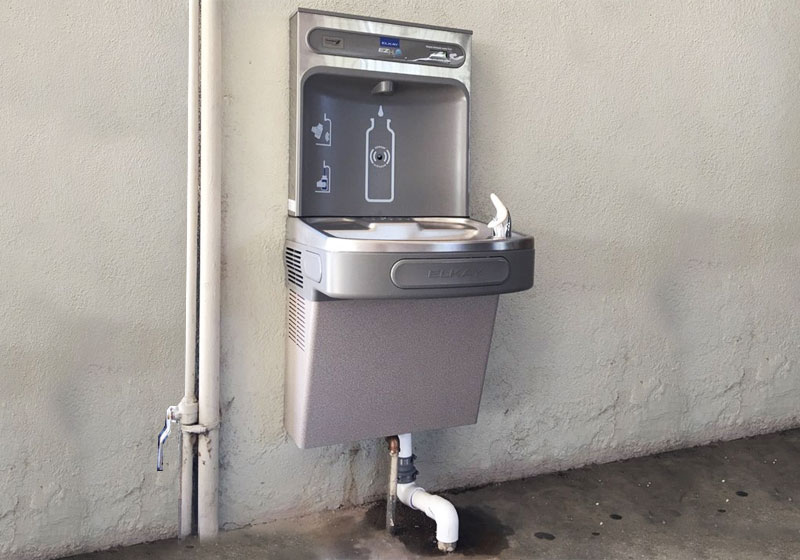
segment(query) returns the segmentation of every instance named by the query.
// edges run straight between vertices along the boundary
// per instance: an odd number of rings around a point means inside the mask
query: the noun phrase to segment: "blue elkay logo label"
[[[397,48],[400,46],[399,39],[395,38],[387,37],[380,37],[380,46]]]

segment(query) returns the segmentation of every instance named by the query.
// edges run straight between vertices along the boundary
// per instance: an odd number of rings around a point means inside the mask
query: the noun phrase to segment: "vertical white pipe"
[[[208,432],[198,437],[198,534],[201,539],[214,538],[218,532],[219,424],[220,288],[221,216],[221,171],[222,141],[221,116],[221,0],[203,0],[201,4],[201,155],[200,258],[199,359],[199,423],[207,428]]]
[[[399,450],[399,458],[408,458],[413,455],[412,438],[411,433],[405,434],[399,434],[398,436],[400,449]]]
[[[187,115],[187,219],[186,256],[185,349],[185,388],[183,400],[187,405],[196,403],[196,384],[195,380],[197,317],[197,252],[199,188],[199,55],[200,11],[199,0],[189,0],[188,74]],[[179,519],[179,538],[185,538],[191,534],[192,528],[194,480],[193,465],[195,436],[182,430],[181,446],[180,504]]]
[[[185,344],[185,399],[196,399],[195,390],[196,342],[197,316],[197,243],[198,227],[200,139],[199,134],[200,123],[199,106],[199,62],[200,4],[199,0],[189,0],[189,19],[187,124],[187,211],[186,268],[186,321]]]
[[[180,491],[179,530],[179,538],[183,539],[191,535],[192,530],[193,504],[193,493],[194,474],[193,470],[194,462],[194,447],[195,435],[186,432],[182,432],[181,441],[181,458]]]

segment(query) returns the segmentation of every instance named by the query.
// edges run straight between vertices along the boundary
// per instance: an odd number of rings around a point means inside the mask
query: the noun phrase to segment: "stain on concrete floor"
[[[459,547],[448,559],[471,558],[603,559],[607,558],[708,559],[800,558],[800,429],[776,434],[728,442],[487,486],[475,489],[442,493],[458,508],[461,524]],[[169,540],[77,556],[72,560],[197,559],[392,559],[446,556],[436,550],[433,522],[419,512],[398,505],[398,533],[392,537],[383,530],[384,503],[377,503],[363,507],[322,513],[223,533],[215,543]]]

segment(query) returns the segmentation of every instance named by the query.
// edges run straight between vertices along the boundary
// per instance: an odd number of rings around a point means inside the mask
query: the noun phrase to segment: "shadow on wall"
[[[674,210],[654,204],[653,218],[642,232],[601,241],[530,227],[537,235],[536,283],[532,292],[501,297],[478,427],[462,429],[507,434],[491,443],[492,471],[516,473],[556,469],[561,465],[601,461],[777,427],[779,422],[757,419],[791,417],[795,387],[790,374],[795,367],[784,334],[792,329],[791,313],[779,307],[768,294],[781,294],[784,301],[792,299],[782,278],[791,276],[787,248],[770,244],[776,223],[750,223],[697,212]],[[427,447],[434,446],[457,438],[438,433],[427,438]],[[756,418],[742,428],[743,418]]]
[[[57,298],[32,295],[19,302],[20,308],[40,322],[20,327],[37,329],[29,334],[17,333],[24,342],[7,355],[9,370],[19,374],[3,379],[14,384],[1,390],[5,397],[22,404],[13,415],[0,414],[0,423],[17,436],[4,441],[5,451],[1,456],[13,462],[0,462],[8,488],[16,488],[13,508],[4,512],[0,506],[0,530],[6,520],[9,538],[0,547],[0,557],[5,546],[18,546],[13,535],[37,534],[35,548],[39,553],[80,549],[86,534],[103,534],[109,523],[157,538],[171,535],[175,526],[174,496],[177,491],[177,470],[156,474],[154,436],[158,430],[157,419],[163,416],[159,397],[179,390],[181,380],[170,366],[174,342],[171,324],[150,325],[112,318],[105,308],[84,311]],[[157,381],[144,386],[131,365],[131,359]],[[177,465],[177,448],[167,449],[169,463]],[[97,546],[119,542],[110,533]],[[118,470],[120,461],[127,461],[133,468]],[[19,554],[28,553],[30,548],[11,548]],[[107,479],[108,472],[115,472],[113,480]]]

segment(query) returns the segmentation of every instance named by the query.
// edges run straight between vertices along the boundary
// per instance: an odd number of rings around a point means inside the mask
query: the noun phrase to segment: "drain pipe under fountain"
[[[181,456],[179,538],[188,537],[192,532],[194,488],[195,440],[197,444],[197,532],[201,539],[214,538],[218,533],[219,425],[220,286],[221,233],[221,167],[222,145],[221,112],[221,0],[204,0],[201,5],[200,0],[189,0],[187,207],[185,374],[184,397],[178,405],[168,407],[164,427],[158,437],[157,471],[163,470],[163,448],[174,422],[181,425]]]
[[[394,438],[388,438],[391,461],[390,471],[389,492],[387,503],[387,530],[393,533],[395,525],[394,507],[397,499],[412,509],[420,510],[436,522],[436,535],[438,550],[445,552],[451,552],[455,550],[457,544],[459,532],[459,521],[456,509],[449,501],[441,497],[429,493],[415,483],[418,472],[414,465],[414,459],[411,434],[401,434]],[[396,449],[396,440],[399,444],[399,453]]]
[[[424,512],[427,516],[435,521],[437,526],[436,533],[438,550],[445,552],[453,552],[457,544],[459,532],[459,521],[457,511],[449,501],[439,496],[430,494],[415,483],[418,472],[414,465],[415,457],[413,453],[412,437],[410,433],[387,437],[390,460],[386,513],[386,530],[393,535],[396,530],[396,504],[398,499],[407,506]],[[495,217],[488,225],[497,237],[508,237],[511,231],[511,217],[509,211],[493,192],[490,197],[496,211]]]

